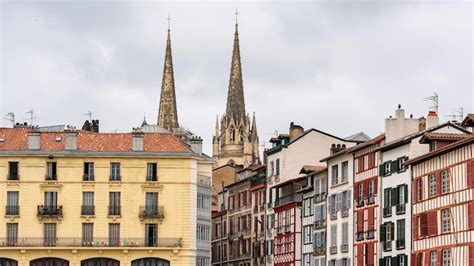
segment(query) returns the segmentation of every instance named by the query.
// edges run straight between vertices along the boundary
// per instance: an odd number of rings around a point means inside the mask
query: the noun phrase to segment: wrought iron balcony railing
[[[108,215],[111,216],[120,216],[121,214],[121,205],[111,205],[113,206],[108,206]]]
[[[384,207],[383,210],[383,217],[391,217],[392,213],[392,208],[390,207]]]
[[[146,205],[144,206],[140,206],[139,213],[139,218],[143,219],[144,218],[164,218],[164,210],[163,206],[156,206],[150,205]]]
[[[19,215],[19,212],[20,206],[16,205],[7,205],[5,211],[5,215]]]
[[[40,217],[61,217],[63,216],[62,205],[51,205],[53,206],[45,205],[38,205],[37,208],[37,216]]]
[[[81,215],[95,215],[95,206],[93,205],[82,205],[81,208]]]
[[[404,214],[406,211],[406,204],[404,203],[402,204],[400,204],[396,205],[396,213],[397,215],[402,214]]]
[[[129,247],[181,247],[182,243],[181,238],[158,238],[154,241],[150,241],[145,238],[123,238],[119,239],[99,238],[93,238],[92,241],[83,239],[79,237],[60,237],[56,238],[28,237],[23,237],[14,239],[0,238],[0,247],[41,247],[45,246],[68,247],[108,247],[112,246]]]
[[[396,248],[397,250],[402,249],[406,248],[405,247],[405,239],[400,239],[396,240]]]
[[[302,200],[302,194],[289,194],[291,195],[284,196],[279,198],[275,200],[274,205],[276,207],[292,202],[301,202]]]

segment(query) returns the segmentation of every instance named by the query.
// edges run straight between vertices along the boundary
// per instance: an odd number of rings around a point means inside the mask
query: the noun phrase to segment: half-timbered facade
[[[430,143],[431,152],[407,161],[406,165],[410,165],[412,172],[412,184],[413,190],[412,194],[413,206],[413,251],[412,255],[413,265],[474,265],[474,151],[474,134],[437,149],[435,143]]]
[[[251,231],[252,261],[253,265],[265,265],[265,223],[266,203],[265,199],[266,191],[266,168],[264,165],[260,165],[251,170],[249,178],[250,180],[250,188],[249,193],[251,193],[251,200],[252,212],[251,219],[252,223]]]
[[[326,266],[326,230],[327,206],[326,202],[327,196],[327,167],[326,167],[314,173],[314,197],[313,201],[314,205],[314,223],[313,227],[314,229],[313,252],[314,262],[314,266]]]

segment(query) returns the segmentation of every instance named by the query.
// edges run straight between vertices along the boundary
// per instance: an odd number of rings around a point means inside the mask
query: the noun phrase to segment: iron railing
[[[402,204],[400,204],[396,205],[396,212],[397,216],[399,214],[404,214],[406,210],[406,204],[404,203]]]
[[[99,238],[95,238],[91,241],[86,241],[79,237],[66,237],[50,238],[46,239],[41,237],[25,237],[21,238],[14,239],[0,238],[0,247],[41,247],[45,246],[66,247],[110,247],[114,246],[127,247],[181,247],[182,243],[181,238],[157,238],[156,241],[149,241],[145,238],[123,238],[119,239]]]
[[[82,205],[81,208],[81,215],[95,215],[95,206],[91,205]]]
[[[390,207],[384,207],[383,210],[383,217],[391,217],[392,213],[392,208]]]
[[[397,249],[401,249],[405,248],[405,239],[400,239],[396,240],[396,249],[399,250]]]
[[[164,218],[164,210],[163,206],[156,206],[150,205],[146,205],[144,206],[140,206],[139,213],[139,218]]]
[[[37,208],[37,216],[40,217],[61,217],[63,216],[62,205],[55,205],[57,206],[51,205],[53,206],[47,205],[38,205]]]
[[[110,205],[112,206],[108,206],[108,215],[111,216],[117,216],[121,215],[121,205]]]
[[[5,211],[5,215],[19,215],[19,212],[20,206],[16,205],[7,205]]]

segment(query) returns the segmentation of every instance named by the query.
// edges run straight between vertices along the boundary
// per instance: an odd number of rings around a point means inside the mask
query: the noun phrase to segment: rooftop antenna
[[[30,121],[30,122],[31,127],[34,123],[34,120],[38,118],[39,117],[34,116],[34,111],[35,110],[31,109],[27,112],[25,113],[30,115],[29,119]]]
[[[464,111],[462,106],[461,108],[452,110],[452,114],[448,115],[446,115],[446,117],[450,117],[450,120],[454,122],[461,121],[463,120],[464,116]]]
[[[168,26],[168,31],[170,31],[170,20],[171,20],[169,12],[168,13],[168,18],[167,16]]]
[[[4,119],[5,119],[11,122],[13,127],[15,124],[15,114],[13,112],[9,112],[5,115]]]
[[[438,99],[438,94],[435,92],[433,92],[433,95],[428,97],[426,97],[422,100],[427,101],[431,101],[433,105],[429,107],[429,110],[432,111],[436,112],[436,114],[439,114],[438,111],[439,104]]]
[[[238,17],[239,13],[237,8],[235,14],[235,25],[238,25]]]
[[[88,112],[82,115],[87,116],[89,117],[89,121],[92,121],[92,112],[90,111],[86,111]]]

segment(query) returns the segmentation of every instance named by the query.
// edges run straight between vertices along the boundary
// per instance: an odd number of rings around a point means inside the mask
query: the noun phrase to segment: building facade
[[[327,217],[327,178],[328,174],[327,167],[325,167],[314,174],[314,201],[313,199],[314,207],[314,226],[313,224],[314,232],[314,246],[313,248],[314,266],[322,266],[326,265],[326,251],[327,243],[326,245],[327,237],[326,231]]]
[[[3,193],[6,204],[0,207],[0,212],[4,213],[0,219],[4,229],[0,231],[1,257],[14,261],[14,265],[76,265],[86,266],[107,263],[111,265],[142,265],[146,263],[155,263],[159,265],[194,265],[201,259],[204,263],[209,256],[208,242],[209,236],[204,236],[198,241],[196,231],[199,224],[207,225],[209,221],[209,198],[204,199],[206,207],[198,208],[198,194],[208,194],[212,163],[210,159],[192,150],[185,144],[169,133],[149,134],[136,130],[131,133],[101,133],[70,129],[59,131],[45,131],[31,127],[25,128],[0,128],[0,173],[4,178],[0,182],[0,189]],[[206,191],[201,190],[199,183],[204,184]]]
[[[266,168],[263,164],[259,166],[253,167],[249,174],[251,199],[252,213],[251,219],[252,223],[251,233],[252,237],[251,239],[252,253],[252,265],[265,265],[265,236],[266,214]]]

